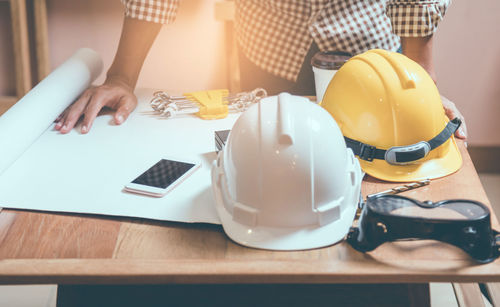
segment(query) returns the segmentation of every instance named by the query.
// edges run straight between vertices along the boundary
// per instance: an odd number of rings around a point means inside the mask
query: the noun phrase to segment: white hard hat
[[[344,238],[350,227],[354,218],[358,202],[362,177],[360,167],[351,150],[346,148],[344,139],[338,126],[327,111],[305,98],[284,93],[277,96],[265,98],[242,114],[230,132],[227,144],[219,155],[212,168],[212,185],[216,202],[216,208],[226,234],[234,241],[247,246],[265,249],[280,250],[298,250],[314,248],[330,245]]]

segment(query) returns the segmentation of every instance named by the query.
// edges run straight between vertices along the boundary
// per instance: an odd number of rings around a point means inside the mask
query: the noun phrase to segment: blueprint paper
[[[186,116],[167,119],[154,113],[148,104],[154,91],[138,92],[139,106],[121,126],[115,126],[111,114],[99,116],[88,134],[82,135],[77,128],[64,136],[50,127],[0,176],[0,207],[66,212],[98,214],[137,217],[161,220],[185,222],[202,222],[220,224],[214,205],[211,188],[210,172],[212,161],[216,158],[214,132],[231,128],[237,118],[237,114],[230,114],[227,118],[218,120],[203,120],[193,116]],[[156,198],[123,192],[124,186],[162,158],[185,160],[198,160],[203,165],[189,177],[165,196],[161,198]]]
[[[64,136],[54,129],[53,120],[82,93],[101,72],[102,64],[100,56],[90,49],[81,49],[40,83],[0,118],[0,207],[49,211],[136,217],[170,221],[220,223],[215,209],[212,195],[210,169],[215,156],[214,131],[231,129],[238,115],[232,113],[225,119],[209,121],[186,115],[168,119],[155,114],[148,105],[154,91],[143,91],[138,93],[139,105],[124,124],[116,126],[110,114],[97,117],[90,132],[85,135],[79,133],[79,127]],[[156,198],[124,192],[123,187],[162,158],[178,160],[197,160],[202,166],[164,197]]]
[[[84,48],[79,50],[71,57],[43,80],[4,114],[0,118],[0,174],[16,160],[46,130],[57,117],[63,111],[95,80],[102,70],[102,59],[94,50]]]

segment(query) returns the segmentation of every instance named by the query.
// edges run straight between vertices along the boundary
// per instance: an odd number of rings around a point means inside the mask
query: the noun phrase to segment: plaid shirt
[[[270,73],[292,81],[296,80],[306,55],[313,41],[317,44],[321,51],[345,51],[356,54],[375,48],[396,51],[400,45],[399,37],[419,37],[433,34],[452,0],[309,0],[237,0],[235,26],[240,46],[247,57],[259,67]],[[167,24],[175,20],[179,0],[121,0],[125,5],[125,13],[127,17],[158,23]]]

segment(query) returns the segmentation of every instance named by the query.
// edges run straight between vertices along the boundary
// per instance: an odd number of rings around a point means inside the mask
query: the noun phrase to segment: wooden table
[[[287,252],[273,252],[247,248],[234,243],[227,238],[220,226],[204,224],[187,224],[136,219],[67,214],[61,214],[4,209],[0,214],[0,283],[9,284],[46,283],[69,284],[302,284],[403,283],[455,282],[459,283],[500,282],[500,261],[478,266],[463,252],[452,246],[432,241],[404,242],[385,244],[367,255],[357,252],[344,242],[329,247],[307,251]],[[491,206],[463,143],[458,142],[465,163],[460,171],[450,176],[432,181],[430,185],[404,194],[422,200],[439,200],[453,198],[475,199]],[[363,183],[364,195],[394,187],[395,183],[386,183],[367,177]],[[499,230],[498,219],[493,215],[493,227]]]

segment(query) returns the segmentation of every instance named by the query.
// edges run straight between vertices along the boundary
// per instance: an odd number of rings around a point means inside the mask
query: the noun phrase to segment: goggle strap
[[[347,137],[344,137],[347,147],[352,149],[353,153],[358,156],[362,159],[367,161],[371,161],[375,159],[385,160],[385,157],[387,150],[377,148],[368,144],[363,143]],[[459,128],[461,124],[461,120],[457,117],[449,121],[443,130],[436,136],[427,142],[430,146],[430,150],[434,149],[445,143],[455,132]],[[408,159],[408,161],[415,161],[423,157],[420,155],[416,155],[415,159]],[[412,153],[411,152],[404,154],[408,156]]]

